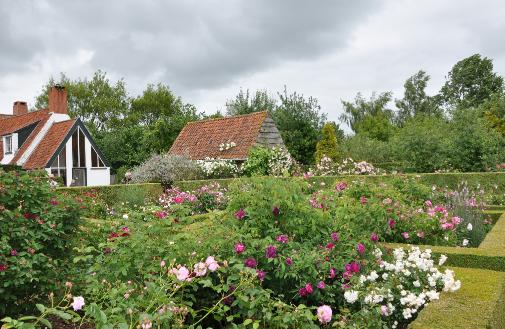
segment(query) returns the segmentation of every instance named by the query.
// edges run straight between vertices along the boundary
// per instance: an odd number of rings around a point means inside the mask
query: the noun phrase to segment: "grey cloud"
[[[4,1],[0,5],[0,17],[6,17],[0,37],[0,41],[10,46],[10,51],[0,55],[7,65],[0,66],[0,72],[6,72],[14,61],[20,67],[30,61],[30,56],[15,59],[19,53],[49,56],[56,54],[69,54],[79,49],[87,49],[94,52],[92,66],[123,76],[128,80],[129,76],[140,77],[161,72],[167,83],[183,90],[217,88],[231,82],[242,75],[270,68],[288,60],[305,60],[319,56],[345,46],[353,27],[379,6],[378,1],[270,1],[266,0],[254,1],[135,1],[45,1],[36,3],[32,1],[17,1],[18,8],[6,8]],[[25,10],[28,5],[31,9],[26,14],[32,23],[28,29],[38,42],[30,42],[28,46],[20,46],[12,39],[13,12]]]

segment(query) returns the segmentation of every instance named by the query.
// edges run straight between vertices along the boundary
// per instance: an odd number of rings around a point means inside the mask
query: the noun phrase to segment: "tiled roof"
[[[58,122],[53,124],[37,147],[34,151],[30,156],[23,166],[24,169],[28,169],[45,168],[51,158],[61,144],[63,140],[66,136],[68,132],[73,126],[76,121],[75,118],[71,120],[64,121]]]
[[[50,117],[51,115],[47,109],[45,110],[40,110],[26,113],[26,114],[16,116],[12,116],[4,117],[0,118],[0,136],[6,135],[16,131],[29,125],[42,120]]]
[[[16,153],[14,157],[10,163],[14,165],[20,157],[26,150],[51,115],[47,109],[43,109],[45,110],[40,110],[26,113],[26,114],[15,116],[9,115],[0,117],[0,136],[6,135],[14,132],[19,130],[32,124],[37,123],[36,127],[34,129],[30,134],[27,139]],[[3,143],[0,143],[0,161],[3,157]]]
[[[15,164],[24,153],[27,149],[32,143],[36,136],[37,136],[44,126],[49,118],[50,117],[46,117],[41,119],[25,141],[18,150],[15,155],[11,161],[11,164]]]
[[[258,135],[261,127],[267,116],[267,112],[256,112],[251,114],[229,117],[198,121],[188,123],[182,130],[170,149],[169,154],[183,155],[195,160],[200,159],[205,159],[205,157],[227,159],[246,159],[250,148],[256,144]],[[220,144],[234,142],[236,146],[224,151],[220,151]]]

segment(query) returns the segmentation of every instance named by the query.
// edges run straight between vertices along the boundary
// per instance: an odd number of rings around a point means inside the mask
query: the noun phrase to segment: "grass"
[[[463,268],[453,268],[458,279],[462,281],[462,285],[461,289],[454,293],[445,293],[441,294],[440,300],[433,302],[423,309],[416,320],[409,327],[410,329],[449,328],[453,329],[490,328],[505,328],[505,312],[504,308],[505,280],[505,273],[487,270]]]

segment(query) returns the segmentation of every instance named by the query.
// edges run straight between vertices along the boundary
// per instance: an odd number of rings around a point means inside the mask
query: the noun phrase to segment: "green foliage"
[[[498,94],[493,95],[481,105],[479,109],[484,113],[484,116],[490,126],[497,131],[503,136],[505,136],[505,94],[502,93]]]
[[[289,176],[293,167],[293,162],[291,156],[284,148],[278,147],[271,148],[263,146],[256,146],[251,148],[248,155],[248,159],[243,163],[240,169],[241,173],[246,176]]]
[[[254,96],[251,96],[249,90],[244,91],[241,89],[238,95],[232,100],[228,100],[226,104],[226,114],[230,116],[247,114],[255,112],[264,111],[273,112],[276,106],[276,100],[269,95],[266,90],[259,90],[255,92]]]
[[[25,311],[33,305],[26,301],[33,302],[45,298],[46,294],[54,289],[57,281],[62,279],[69,259],[68,251],[71,247],[71,239],[80,222],[80,214],[79,205],[73,200],[60,196],[54,196],[46,172],[31,172],[15,171],[5,172],[0,169],[0,279],[2,283],[0,287],[0,314],[17,314]]]
[[[68,94],[68,99],[69,115],[81,118],[93,135],[98,132],[109,131],[117,127],[121,124],[122,118],[128,112],[130,99],[127,94],[126,87],[124,80],[119,80],[113,83],[108,79],[105,72],[98,70],[94,74],[91,80],[85,79],[70,80],[63,72],[58,83],[66,87]],[[41,93],[36,99],[35,107],[38,109],[43,108],[47,108],[48,100],[48,94],[50,87],[55,84],[55,80],[51,77],[48,82],[43,88]]]
[[[456,63],[448,74],[446,82],[440,92],[446,106],[454,108],[468,108],[477,107],[481,104],[493,94],[503,92],[503,78],[497,75],[493,70],[493,65],[492,60],[479,54],[475,54]]]
[[[487,126],[485,119],[481,118],[479,112],[471,109],[461,109],[455,111],[453,120],[451,125],[450,136],[452,140],[451,145],[449,149],[451,166],[462,171],[482,171],[492,169],[495,165],[505,161],[505,138],[497,132]]]
[[[403,99],[395,101],[396,107],[400,110],[397,114],[397,121],[401,126],[407,121],[412,118],[420,115],[433,116],[442,117],[442,111],[438,106],[437,102],[434,97],[428,96],[425,91],[427,84],[431,77],[421,70],[406,80],[404,87],[404,95]]]
[[[381,164],[386,164],[391,161],[391,144],[386,142],[370,138],[364,135],[359,134],[345,139],[342,144],[342,150],[345,158],[351,158],[357,161],[366,161],[371,163],[375,166],[382,168]]]
[[[378,95],[378,97],[374,92],[369,100],[366,100],[359,92],[356,96],[354,102],[341,101],[344,108],[344,113],[340,116],[340,120],[348,124],[355,133],[363,134],[370,138],[385,141],[388,139],[392,132],[393,128],[392,122],[393,114],[392,110],[388,109],[387,105],[392,99],[392,92],[385,92]]]
[[[88,196],[93,199],[94,199],[97,204],[105,204],[110,206],[125,201],[121,198],[126,195],[142,195],[147,200],[151,202],[157,200],[159,196],[163,191],[161,184],[157,183],[146,183],[142,184],[125,184],[104,186],[88,187],[65,187],[57,188],[55,192],[59,194],[82,198]]]
[[[319,105],[317,99],[310,97],[306,98],[302,95],[295,93],[288,94],[287,89],[284,89],[283,93],[279,93],[280,102],[272,114],[272,116],[280,132],[285,145],[291,155],[295,160],[304,164],[310,164],[314,162],[314,152],[319,136],[320,131],[326,120],[326,115],[322,113]]]
[[[447,133],[450,129],[450,125],[446,121],[436,117],[420,116],[407,121],[402,129],[399,129],[393,137],[390,143],[394,160],[402,164],[398,169],[410,172],[433,172],[438,170],[451,168],[450,159],[450,152],[452,145],[451,135]]]
[[[242,165],[241,170],[244,175],[249,176],[267,176],[269,172],[269,161],[271,157],[271,149],[266,147],[261,146],[257,146],[250,149],[247,161]]]
[[[91,79],[81,79],[71,80],[62,73],[59,83],[65,86],[68,92],[69,115],[81,118],[92,134],[97,144],[111,164],[113,170],[123,167],[131,168],[142,163],[153,153],[162,153],[166,152],[187,122],[197,120],[201,117],[193,105],[185,103],[170,90],[168,86],[162,84],[152,85],[148,84],[142,94],[136,97],[129,97],[124,80],[110,81],[104,71],[97,71]],[[36,108],[43,108],[47,106],[49,88],[56,82],[52,77],[37,98],[36,103]]]
[[[334,161],[340,161],[341,155],[338,149],[337,137],[336,136],[335,125],[331,123],[326,123],[323,127],[321,132],[322,136],[320,142],[319,140],[316,146],[316,153],[315,155],[316,161],[318,164],[325,155]]]

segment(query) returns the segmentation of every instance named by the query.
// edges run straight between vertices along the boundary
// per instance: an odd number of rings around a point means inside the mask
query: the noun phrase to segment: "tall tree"
[[[90,130],[94,133],[109,131],[119,126],[122,122],[123,118],[129,114],[130,99],[127,93],[125,83],[122,79],[112,83],[107,77],[105,72],[98,70],[94,74],[91,80],[83,79],[71,80],[62,73],[58,83],[66,87],[68,94],[68,106],[70,115],[76,117],[80,117]],[[54,78],[50,78],[49,82],[44,86],[42,92],[36,99],[36,108],[43,108],[47,107],[49,89],[55,82]]]
[[[326,115],[322,113],[319,105],[317,99],[310,97],[306,98],[302,95],[294,92],[289,95],[285,86],[284,92],[278,94],[280,101],[272,113],[272,115],[281,134],[284,142],[291,155],[298,161],[304,164],[310,164],[314,162],[314,151],[319,137],[319,133],[326,120]]]
[[[233,99],[227,101],[226,106],[226,113],[228,116],[239,115],[247,114],[260,111],[267,111],[272,112],[276,105],[276,100],[268,95],[267,90],[257,90],[252,97],[248,89],[244,92],[241,88],[238,95]]]
[[[462,108],[477,107],[481,104],[493,94],[503,92],[503,78],[494,72],[492,60],[486,57],[482,58],[480,54],[475,54],[456,63],[448,74],[446,81],[440,92],[442,98],[446,107],[451,109]]]
[[[397,114],[397,121],[401,126],[409,119],[418,115],[423,115],[432,116],[430,115],[440,116],[442,112],[434,98],[427,95],[425,90],[431,77],[421,70],[406,80],[404,84],[404,98],[395,100],[396,106],[399,110]]]
[[[324,156],[328,157],[334,161],[338,161],[340,157],[339,147],[338,145],[337,136],[334,123],[326,123],[323,127],[321,131],[321,136],[322,134],[321,140],[318,141],[316,147],[315,160],[318,164]]]
[[[394,127],[392,122],[394,115],[393,110],[386,108],[392,97],[392,92],[387,92],[381,93],[378,95],[374,92],[368,101],[359,92],[353,102],[341,101],[344,108],[344,113],[340,116],[340,120],[349,125],[356,134],[362,134],[372,138],[385,141],[389,138],[393,131]]]
[[[138,125],[145,126],[148,145],[145,145],[153,152],[159,153],[167,151],[182,129],[188,122],[197,120],[202,116],[197,113],[196,109],[193,105],[183,103],[181,98],[176,96],[166,85],[160,84],[155,85],[149,84],[140,96],[132,99],[130,112],[126,119],[126,123],[133,126]]]

